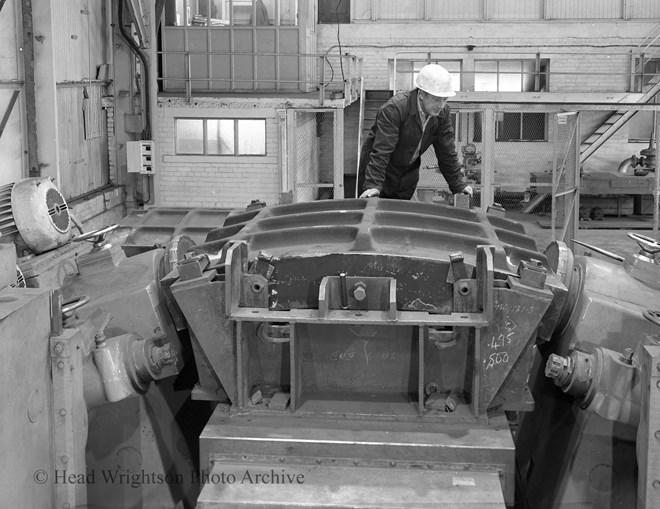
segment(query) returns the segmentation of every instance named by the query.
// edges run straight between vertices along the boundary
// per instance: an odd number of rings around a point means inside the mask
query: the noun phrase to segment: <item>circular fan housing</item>
[[[13,187],[11,194],[12,212],[16,226],[26,245],[36,253],[44,252],[60,246],[68,242],[71,237],[71,219],[66,201],[49,178],[29,178],[17,182]]]

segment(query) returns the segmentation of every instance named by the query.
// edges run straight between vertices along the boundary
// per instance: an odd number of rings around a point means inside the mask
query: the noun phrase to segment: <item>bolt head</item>
[[[359,284],[355,286],[353,293],[354,298],[358,301],[363,301],[367,296],[366,289],[364,285]]]

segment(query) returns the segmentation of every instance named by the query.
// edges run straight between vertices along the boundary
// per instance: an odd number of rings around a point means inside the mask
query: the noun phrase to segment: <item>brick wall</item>
[[[237,108],[220,106],[211,100],[207,103],[199,101],[188,107],[178,104],[171,106],[165,101],[160,103],[157,113],[157,128],[154,133],[156,157],[156,193],[156,206],[187,207],[245,207],[251,200],[258,199],[270,204],[278,204],[280,189],[280,124],[278,111],[271,109]],[[203,118],[266,118],[266,156],[184,156],[175,154],[175,119],[184,117]]]
[[[459,22],[443,23],[424,22],[408,23],[366,22],[338,26],[343,52],[362,57],[366,90],[390,90],[389,62],[399,51],[417,51],[417,55],[402,55],[398,58],[424,58],[424,52],[432,52],[434,57],[450,60],[463,60],[465,68],[474,59],[496,58],[501,59],[517,57],[532,58],[539,51],[542,58],[551,58],[550,71],[567,71],[580,73],[580,76],[560,75],[551,77],[552,91],[598,92],[605,91],[625,91],[629,82],[626,74],[630,69],[630,60],[620,53],[635,48],[658,24],[652,21],[578,22],[539,21],[522,23],[482,22],[463,23]],[[337,24],[324,24],[317,27],[317,52],[335,54],[338,50],[337,39]]]

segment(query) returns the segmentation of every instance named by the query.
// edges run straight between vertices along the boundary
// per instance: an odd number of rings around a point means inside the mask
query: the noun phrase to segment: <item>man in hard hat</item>
[[[455,147],[454,135],[447,98],[455,95],[452,86],[449,72],[437,64],[428,64],[420,70],[415,80],[416,88],[410,91],[398,93],[387,101],[378,111],[375,122],[362,146],[358,176],[358,188],[360,198],[378,197],[410,200],[415,191],[419,178],[420,157],[432,144],[438,161],[439,170],[443,175],[452,193],[473,194],[472,187],[464,182]]]

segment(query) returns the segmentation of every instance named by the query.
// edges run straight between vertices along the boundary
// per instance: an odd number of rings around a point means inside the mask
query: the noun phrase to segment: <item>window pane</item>
[[[186,12],[184,4],[184,0],[167,0],[164,8],[165,22],[166,26],[184,26],[186,19]]]
[[[231,119],[209,119],[207,122],[207,154],[214,155],[230,155],[234,154],[234,121]]]
[[[506,113],[498,112],[497,117],[497,141],[520,141],[520,133],[521,113]]]
[[[231,21],[233,25],[253,25],[253,9],[252,0],[233,0],[232,4]],[[229,0],[227,0],[227,4],[229,5]]]
[[[474,112],[473,117],[474,121],[473,122],[473,135],[472,142],[482,142],[482,112]]]
[[[204,154],[203,139],[203,119],[176,119],[176,154]]]
[[[266,155],[266,124],[265,120],[238,120],[238,151],[239,155]]]
[[[499,61],[499,80],[498,91],[509,92],[518,92],[522,91],[521,61]]]
[[[522,139],[528,141],[533,141],[545,140],[545,113],[524,113],[522,116]]]
[[[535,70],[536,66],[536,62],[531,60],[523,61],[523,91],[536,91],[535,88],[536,75]]]
[[[493,92],[497,91],[497,61],[475,61],[474,67],[475,69],[475,91],[482,91]]]
[[[296,26],[298,23],[298,0],[280,0],[280,25],[285,26]],[[344,3],[348,5],[348,1]],[[274,2],[277,0],[271,0]],[[348,7],[346,7],[346,8],[348,12]],[[348,24],[349,20],[346,21]]]

